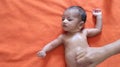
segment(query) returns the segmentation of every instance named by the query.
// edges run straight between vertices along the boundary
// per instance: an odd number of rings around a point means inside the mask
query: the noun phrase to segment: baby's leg
[[[94,67],[98,64],[102,62],[106,59],[109,58],[109,57],[114,55],[120,53],[120,40],[118,40],[114,42],[102,47],[95,48],[91,47],[87,48],[87,54],[85,56],[78,58],[77,57],[77,62],[80,63],[81,63],[82,66],[82,63],[88,63],[89,61],[90,64],[85,67]],[[83,65],[84,65],[85,64],[83,64]]]

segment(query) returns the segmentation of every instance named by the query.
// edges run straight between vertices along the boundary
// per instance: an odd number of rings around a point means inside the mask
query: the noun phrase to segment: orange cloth
[[[60,46],[47,54],[46,58],[42,59],[38,57],[37,57],[36,53],[46,44],[54,39],[60,34],[62,33],[61,21],[61,17],[64,10],[68,7],[74,5],[82,6],[86,11],[88,16],[87,19],[86,27],[93,27],[94,25],[91,12],[93,8],[99,8],[102,10],[103,14],[103,29],[101,34],[95,37],[91,38],[88,39],[90,46],[102,46],[112,42],[120,38],[120,8],[119,10],[120,5],[120,1],[118,0],[0,0],[0,67],[65,67],[64,52],[64,47],[62,46]],[[120,55],[116,55],[106,60],[97,67],[120,67]]]

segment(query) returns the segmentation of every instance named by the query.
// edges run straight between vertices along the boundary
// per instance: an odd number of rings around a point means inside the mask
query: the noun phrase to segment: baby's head
[[[70,32],[74,32],[79,31],[83,28],[86,21],[86,16],[87,18],[85,10],[81,7],[79,6],[73,6],[68,8],[67,8],[63,14],[62,20],[63,24],[62,22],[63,28],[64,30]]]

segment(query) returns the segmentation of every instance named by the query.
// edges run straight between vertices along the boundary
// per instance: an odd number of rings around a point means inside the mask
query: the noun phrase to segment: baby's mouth
[[[67,27],[67,25],[63,24],[63,27]]]

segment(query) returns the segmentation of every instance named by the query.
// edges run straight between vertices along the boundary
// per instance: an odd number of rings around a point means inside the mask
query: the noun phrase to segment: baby
[[[87,37],[91,37],[96,35],[100,33],[102,29],[102,13],[100,9],[97,9],[93,10],[93,14],[96,18],[96,23],[95,28],[89,29],[85,29],[84,27],[86,20],[86,16],[87,18],[85,10],[82,7],[78,6],[73,6],[71,7],[70,7],[64,11],[62,19],[62,23],[63,31],[64,29],[65,33],[61,34],[58,38],[47,44],[42,50],[38,52],[38,56],[43,57],[47,56],[46,55],[46,51],[47,52],[51,50],[61,44],[64,44],[65,50],[65,58],[67,66],[68,67],[94,67],[99,63],[103,61],[110,56],[114,54],[116,54],[120,52],[120,50],[120,48],[118,48],[116,47],[120,46],[120,41],[117,41],[112,44],[115,44],[114,47],[111,47],[111,44],[103,47],[97,48],[89,47],[89,45],[87,41]],[[115,50],[110,52],[106,52],[106,50],[110,50],[111,49],[116,49],[116,50],[115,52]],[[118,49],[119,49],[118,51],[117,49]],[[101,59],[98,59],[99,58]]]

